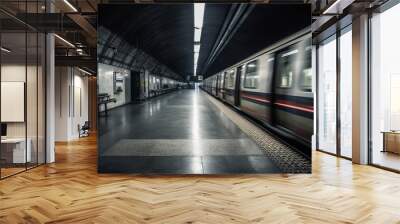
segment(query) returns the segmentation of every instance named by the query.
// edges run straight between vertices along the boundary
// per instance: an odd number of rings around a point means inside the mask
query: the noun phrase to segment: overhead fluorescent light
[[[205,4],[203,3],[194,3],[194,16],[195,28],[200,29],[201,29],[203,25],[204,11]]]
[[[195,44],[194,47],[194,52],[197,53],[200,51],[200,44]]]
[[[92,75],[93,74],[85,70],[78,67],[78,70],[88,75]]]
[[[7,53],[10,53],[12,51],[4,47],[1,47],[1,49],[0,47],[1,51],[3,51]]]
[[[201,38],[201,30],[199,29],[195,29],[194,32],[194,41],[196,42],[200,42]]]
[[[344,9],[346,8],[354,2],[356,0],[337,0],[327,8],[322,14],[326,15],[329,14],[342,14]]]
[[[294,50],[293,50],[284,54],[281,56],[282,58],[285,57],[295,54],[299,53],[298,52],[298,50],[296,49]]]
[[[196,76],[197,70],[197,65],[199,54],[200,48],[200,44],[202,29],[204,17],[204,13],[205,5],[204,3],[194,3],[194,76]]]
[[[69,6],[69,8],[71,8],[74,12],[78,12],[78,10],[67,0],[63,0],[65,4]]]
[[[200,42],[202,29],[204,17],[204,3],[194,3],[194,41],[196,42]]]
[[[75,45],[65,39],[60,36],[56,34],[53,35],[63,42],[71,47],[75,48]]]

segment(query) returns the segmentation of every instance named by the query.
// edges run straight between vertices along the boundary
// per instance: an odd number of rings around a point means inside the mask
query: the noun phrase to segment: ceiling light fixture
[[[4,47],[1,47],[1,49],[0,47],[1,51],[3,51],[7,53],[10,53],[12,51]]]
[[[204,14],[204,10],[205,4],[203,3],[194,3],[194,23],[195,28],[200,29],[202,28],[203,24]]]
[[[329,14],[340,14],[339,10],[340,10],[341,5],[347,5],[349,1],[350,0],[344,0],[346,1],[341,0],[337,0],[327,8],[322,14],[326,15]]]
[[[78,71],[79,70],[84,73],[90,76],[93,74],[85,70],[78,67]]]
[[[62,37],[56,34],[53,35],[63,42],[73,48],[75,48],[75,45],[68,41]]]
[[[63,0],[65,4],[69,6],[74,12],[78,12],[78,10],[67,0]]]
[[[194,3],[194,76],[196,76],[197,70],[197,65],[199,54],[200,49],[200,45],[201,35],[204,18],[204,14],[205,4],[203,3]]]
[[[197,64],[198,59],[199,55],[199,53],[195,52],[194,55],[194,64]]]
[[[294,50],[293,50],[289,52],[282,54],[281,58],[282,56],[282,58],[285,57],[295,54],[299,53],[298,52],[298,50],[296,49]]]
[[[200,44],[196,44],[195,42],[194,47],[194,51],[195,53],[199,53],[200,49]]]

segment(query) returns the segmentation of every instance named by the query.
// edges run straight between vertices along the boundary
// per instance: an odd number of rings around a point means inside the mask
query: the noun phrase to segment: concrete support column
[[[368,15],[362,15],[353,19],[352,30],[352,70],[353,75],[352,82],[352,93],[353,97],[352,102],[352,159],[354,163],[361,164],[368,164],[368,88]]]
[[[50,163],[55,161],[55,148],[54,144],[55,124],[55,57],[54,50],[55,46],[54,41],[54,34],[47,34],[46,39],[46,59],[47,63],[46,82],[46,137],[46,159],[47,157],[46,163]]]
[[[54,34],[50,33],[46,35],[46,163],[50,163],[55,162],[55,146],[54,142],[55,130],[55,45]],[[51,12],[54,11],[54,7],[50,0],[46,2],[47,12]]]

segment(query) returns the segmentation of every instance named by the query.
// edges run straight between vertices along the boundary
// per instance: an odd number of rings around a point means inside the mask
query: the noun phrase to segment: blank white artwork
[[[24,82],[1,82],[1,122],[24,122],[24,111],[25,91]]]

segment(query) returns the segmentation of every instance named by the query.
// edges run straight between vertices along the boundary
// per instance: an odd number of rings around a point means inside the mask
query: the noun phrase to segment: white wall
[[[83,125],[85,121],[88,121],[88,77],[75,68],[69,67],[56,67],[55,100],[55,122],[56,126],[55,130],[55,141],[67,141],[79,138],[78,125]]]
[[[69,91],[70,77],[68,76],[69,72],[69,67],[56,67],[55,70],[56,75],[55,76],[55,134],[55,141],[64,141],[68,140],[68,132],[69,132],[68,128],[69,106],[69,94],[68,96]]]
[[[24,82],[26,83],[25,77],[26,73],[25,68],[26,70],[25,64],[21,65],[15,64],[7,64],[1,66],[1,81],[13,81]],[[7,123],[7,133],[8,137],[25,137],[25,130],[26,122],[10,122],[12,123]],[[28,70],[32,69],[28,66]],[[2,108],[2,110],[6,110],[6,108]]]
[[[122,105],[123,105],[130,102],[130,97],[127,97],[127,95],[130,95],[130,71],[128,70],[109,65],[99,63],[98,66],[98,93],[106,93],[110,95],[110,98],[115,98],[117,102],[113,103],[109,103],[108,106],[109,109]],[[122,86],[123,86],[122,91],[117,94],[114,93],[113,86],[113,76],[114,72],[118,72],[124,74],[125,74],[125,78],[124,78]],[[129,94],[125,94],[128,90]],[[103,110],[103,108],[100,109]]]
[[[36,67],[30,66],[25,67],[25,64],[21,65],[17,64],[5,64],[1,66],[1,81],[5,82],[10,81],[15,81],[27,83],[25,79],[26,73],[26,68],[29,74],[36,74]],[[26,122],[8,122],[7,133],[9,137],[25,137],[25,130]],[[35,89],[27,88],[27,106],[36,107],[36,87]],[[36,129],[36,121],[37,117],[36,113],[27,113],[27,118],[29,123],[28,125],[28,129],[32,127],[32,128]],[[34,81],[30,80],[28,76],[30,87],[32,84],[36,85],[36,80]],[[31,109],[27,108],[27,112],[31,112]],[[32,101],[35,103],[34,105],[30,105]],[[6,110],[8,108],[2,108],[2,110]],[[34,124],[30,123],[34,120]],[[28,131],[28,138],[29,136],[29,129]],[[35,125],[35,127],[32,126]]]
[[[44,163],[45,138],[45,132],[44,128],[45,124],[45,117],[43,112],[44,108],[44,94],[45,92],[43,88],[44,84],[44,75],[40,66],[38,67],[35,66],[15,63],[9,64],[6,63],[1,65],[1,82],[24,82],[26,86],[26,108],[24,104],[21,113],[26,113],[26,120],[19,122],[7,122],[7,137],[12,138],[19,138],[27,136],[30,141],[32,154],[32,161],[36,162],[36,158],[38,158],[40,163]],[[13,110],[10,108],[1,108],[2,111],[13,112],[8,110]],[[37,151],[38,149],[39,156],[37,157]],[[23,90],[19,94],[24,94]],[[2,98],[7,96],[2,95]]]
[[[74,102],[73,104],[74,106],[72,110],[73,111],[72,115],[71,124],[72,129],[70,135],[71,133],[72,138],[79,138],[78,125],[83,125],[88,119],[88,77],[78,73],[77,75],[75,72],[74,77],[74,93],[73,91],[74,97],[73,95]],[[81,105],[79,106],[76,105]]]

